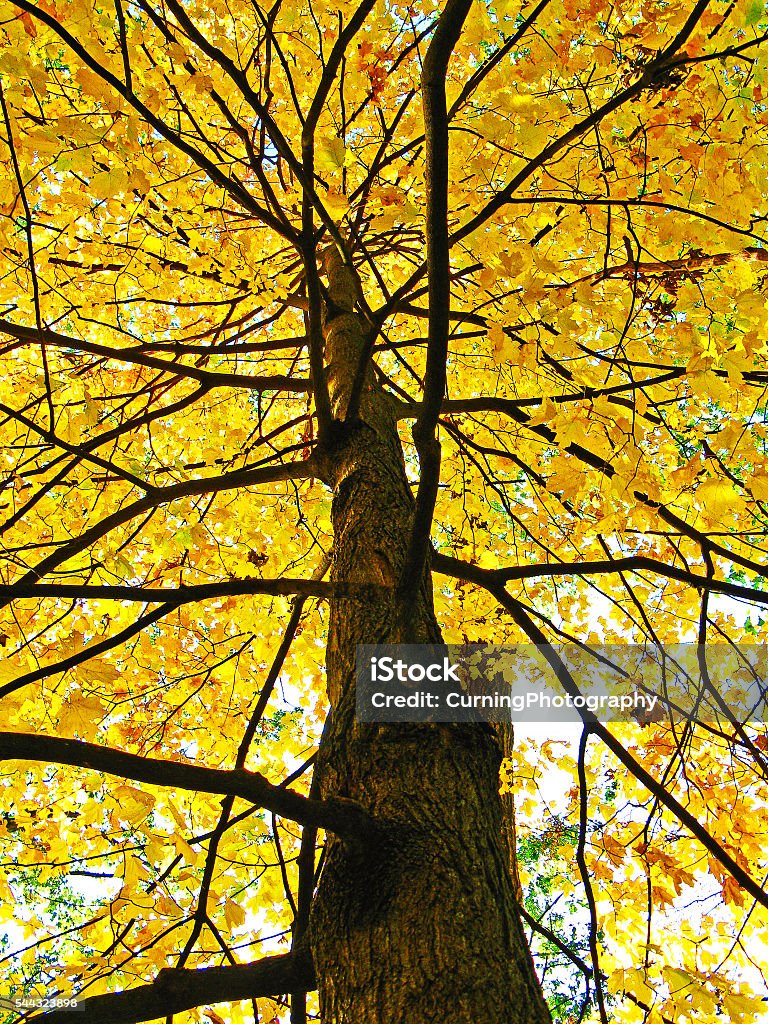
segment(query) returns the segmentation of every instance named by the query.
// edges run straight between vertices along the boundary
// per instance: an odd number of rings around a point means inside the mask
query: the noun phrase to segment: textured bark
[[[514,792],[506,788],[500,796],[502,818],[502,836],[514,892],[515,898],[518,902],[522,902],[522,887],[519,874],[516,852],[516,827],[514,797]],[[512,723],[498,723],[494,727],[499,740],[503,758],[508,759],[512,757],[514,746],[514,732]]]
[[[321,797],[352,797],[383,824],[378,842],[356,850],[332,839],[311,916],[310,937],[325,1024],[544,1024],[551,1019],[541,996],[517,912],[502,829],[497,775],[502,751],[492,730],[486,726],[368,725],[355,721],[355,649],[357,644],[400,641],[396,588],[406,556],[413,510],[396,423],[397,408],[370,376],[366,381],[357,422],[330,457],[327,483],[333,488],[333,580],[383,585],[390,589],[377,599],[332,603],[327,660],[328,691],[332,709],[318,758]],[[332,414],[342,420],[365,344],[363,324],[353,312],[355,290],[339,258],[331,254],[326,263],[332,301],[324,335]],[[408,633],[420,642],[439,643],[441,638],[433,610],[429,572],[425,571]]]

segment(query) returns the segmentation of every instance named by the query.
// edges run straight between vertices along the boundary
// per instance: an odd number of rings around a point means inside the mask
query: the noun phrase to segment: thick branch
[[[320,443],[327,443],[331,437],[332,417],[328,388],[323,361],[322,300],[318,274],[313,222],[313,207],[311,194],[305,188],[302,203],[302,235],[301,248],[306,280],[308,304],[307,327],[311,372],[317,413]],[[355,13],[334,44],[302,129],[302,156],[305,180],[311,182],[315,179],[315,129],[331,88],[348,47],[373,7],[375,0],[363,0]],[[344,247],[339,247],[339,254],[350,272],[356,277],[351,261]]]
[[[523,409],[540,407],[543,401],[550,401],[554,404],[593,401],[597,398],[604,397],[618,405],[631,408],[630,399],[622,397],[624,393],[641,391],[648,387],[659,385],[686,375],[687,370],[683,367],[670,369],[653,377],[600,388],[582,387],[581,391],[536,397],[510,399],[498,396],[488,396],[459,399],[447,399],[442,403],[441,412],[445,414],[459,414],[482,412],[494,412],[510,416],[523,425],[528,425],[528,414],[522,413]],[[400,419],[415,418],[420,414],[421,403],[403,401],[399,406],[398,415]]]
[[[597,574],[632,572],[651,572],[680,582],[695,588],[723,594],[760,605],[768,605],[768,593],[756,589],[693,573],[672,565],[658,561],[648,556],[629,556],[621,558],[570,563],[542,563],[495,569],[485,569],[435,551],[432,556],[431,567],[437,572],[484,586],[504,584],[516,580],[546,577],[577,576],[585,577]]]
[[[740,251],[693,255],[671,260],[655,260],[647,262],[627,262],[604,269],[567,282],[546,286],[561,291],[582,283],[597,283],[610,278],[623,277],[638,278],[684,276],[693,276],[707,270],[726,265],[738,259],[751,260],[758,262],[768,262],[768,251],[754,247],[748,247]]]
[[[167,1017],[203,1005],[280,995],[296,990],[312,990],[315,986],[314,970],[308,951],[295,952],[265,958],[254,963],[192,970],[169,968],[160,971],[155,982],[125,991],[95,996],[83,1000],[79,1005],[89,1021],[97,1021],[101,1024],[127,1024]],[[72,1010],[55,1010],[31,1017],[29,1024],[73,1024]]]
[[[31,760],[95,770],[103,773],[157,786],[238,797],[306,826],[326,829],[352,845],[361,845],[373,838],[376,828],[372,819],[361,807],[352,801],[343,799],[317,800],[307,798],[289,789],[269,783],[263,775],[242,769],[219,769],[145,757],[82,741],[33,734],[2,732],[0,736],[0,761],[16,759]]]
[[[213,583],[171,587],[148,587],[124,585],[37,584],[31,583],[0,585],[0,599],[64,598],[78,600],[109,600],[148,603],[160,602],[177,605],[216,598],[249,595],[288,596],[363,600],[381,596],[383,588],[369,584],[363,585],[325,582],[318,580],[285,577],[274,579],[246,578]]]
[[[425,58],[422,75],[422,87],[426,142],[426,229],[429,301],[428,341],[424,393],[421,411],[413,429],[421,470],[411,537],[401,582],[406,617],[419,589],[429,543],[429,536],[439,482],[441,455],[436,428],[446,389],[451,290],[448,215],[449,139],[445,81],[449,61],[471,6],[471,0],[448,0],[439,20]]]

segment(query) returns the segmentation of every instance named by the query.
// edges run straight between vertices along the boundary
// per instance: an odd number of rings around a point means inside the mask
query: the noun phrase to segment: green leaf
[[[764,0],[749,0],[745,13],[745,26],[752,26],[758,23],[763,16],[765,7]]]

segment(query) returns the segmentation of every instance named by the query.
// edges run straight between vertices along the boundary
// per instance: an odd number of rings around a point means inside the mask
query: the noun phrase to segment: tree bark
[[[369,369],[356,423],[345,432],[327,463],[326,483],[333,489],[333,581],[381,584],[390,589],[368,601],[331,602],[326,678],[331,710],[318,757],[320,796],[354,798],[381,823],[380,837],[371,847],[354,849],[331,837],[311,916],[310,942],[318,979],[323,1024],[546,1024],[551,1019],[540,991],[518,914],[503,837],[497,775],[502,751],[491,728],[485,725],[370,725],[355,721],[355,645],[400,641],[397,588],[407,551],[414,507],[397,430],[395,403],[378,386]],[[343,421],[365,343],[364,325],[353,311],[356,289],[338,254],[326,256],[330,303],[323,336],[333,417]],[[419,643],[441,643],[427,568],[423,577],[408,634]]]

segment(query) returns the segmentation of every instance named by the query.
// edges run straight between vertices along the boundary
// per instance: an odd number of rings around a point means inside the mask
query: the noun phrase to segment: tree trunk
[[[331,714],[317,759],[321,794],[357,800],[382,823],[382,838],[374,850],[353,850],[331,840],[312,912],[310,939],[318,979],[323,1024],[546,1024],[551,1018],[542,998],[517,911],[502,832],[502,817],[498,792],[499,744],[487,725],[370,725],[355,721],[355,645],[399,641],[396,589],[406,554],[414,508],[396,425],[395,404],[368,374],[357,423],[329,461],[329,484],[333,489],[333,580],[384,585],[383,597],[366,602],[333,601],[326,663]],[[331,254],[326,261],[331,301],[325,337],[330,396],[335,418],[343,420],[364,345],[364,324],[352,311],[355,290],[338,255]],[[424,644],[442,640],[433,609],[429,572],[424,573],[411,636]]]

